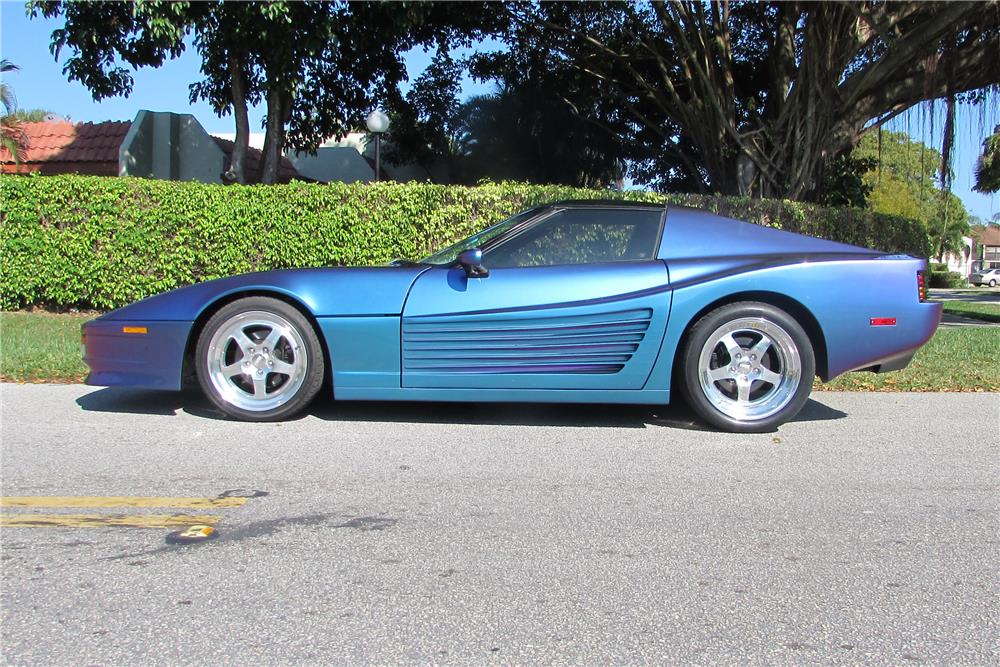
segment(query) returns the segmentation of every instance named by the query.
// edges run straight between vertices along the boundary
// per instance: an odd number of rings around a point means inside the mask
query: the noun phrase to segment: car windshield
[[[420,260],[420,264],[443,265],[449,265],[455,262],[458,256],[462,251],[472,248],[481,248],[488,242],[498,237],[519,224],[536,216],[542,208],[538,207],[518,214],[464,239]]]

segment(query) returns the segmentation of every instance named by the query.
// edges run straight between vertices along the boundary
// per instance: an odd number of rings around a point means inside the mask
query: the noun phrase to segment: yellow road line
[[[140,507],[200,509],[205,508],[233,508],[242,506],[247,500],[243,497],[203,498],[193,497],[138,497],[116,496],[108,497],[92,496],[12,496],[10,497],[0,497],[0,507],[91,508]]]
[[[0,527],[24,527],[91,528],[114,527],[151,528],[185,527],[198,524],[216,525],[223,517],[211,515],[119,515],[81,514],[26,514],[0,514]]]

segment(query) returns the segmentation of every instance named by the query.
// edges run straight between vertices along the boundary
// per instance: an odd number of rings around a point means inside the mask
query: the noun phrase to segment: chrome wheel
[[[252,310],[234,315],[220,323],[214,330],[205,352],[207,378],[219,399],[232,406],[250,412],[261,412],[275,410],[295,397],[306,380],[309,368],[308,350],[302,335],[292,323],[274,312]]]
[[[718,410],[729,418],[742,422],[753,422],[767,419],[777,414],[793,400],[802,381],[802,363],[799,349],[791,335],[776,323],[761,317],[743,317],[726,322],[710,333],[701,348],[698,359],[698,378],[702,395]]]

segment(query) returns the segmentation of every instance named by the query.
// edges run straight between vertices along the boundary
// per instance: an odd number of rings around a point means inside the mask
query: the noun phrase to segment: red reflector
[[[870,326],[896,326],[896,318],[883,317],[881,318],[870,318]]]

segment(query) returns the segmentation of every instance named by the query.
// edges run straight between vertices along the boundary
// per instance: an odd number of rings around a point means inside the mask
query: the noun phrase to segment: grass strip
[[[867,372],[847,373],[825,384],[815,382],[814,389],[830,391],[864,391],[971,392],[1000,391],[1000,330],[988,327],[940,327],[928,343],[919,349],[907,368],[894,372],[878,374]]]
[[[995,328],[963,327],[941,327],[929,343],[919,350],[910,365],[901,371],[883,374],[861,372],[845,374],[826,384],[815,383],[815,390],[860,391],[917,391],[921,392],[1000,391],[1000,332]],[[2,312],[0,316],[0,380],[9,382],[56,383],[82,382],[87,371],[80,358],[80,325],[94,314],[53,314],[38,312]]]
[[[1000,323],[1000,305],[992,303],[985,303],[954,301],[942,301],[944,312],[973,319],[989,322]]]
[[[40,312],[1,312],[0,317],[0,380],[11,382],[52,383],[67,383],[82,382],[88,371],[82,360],[80,350],[81,336],[80,327],[86,321],[93,318],[94,314],[55,314]]]

